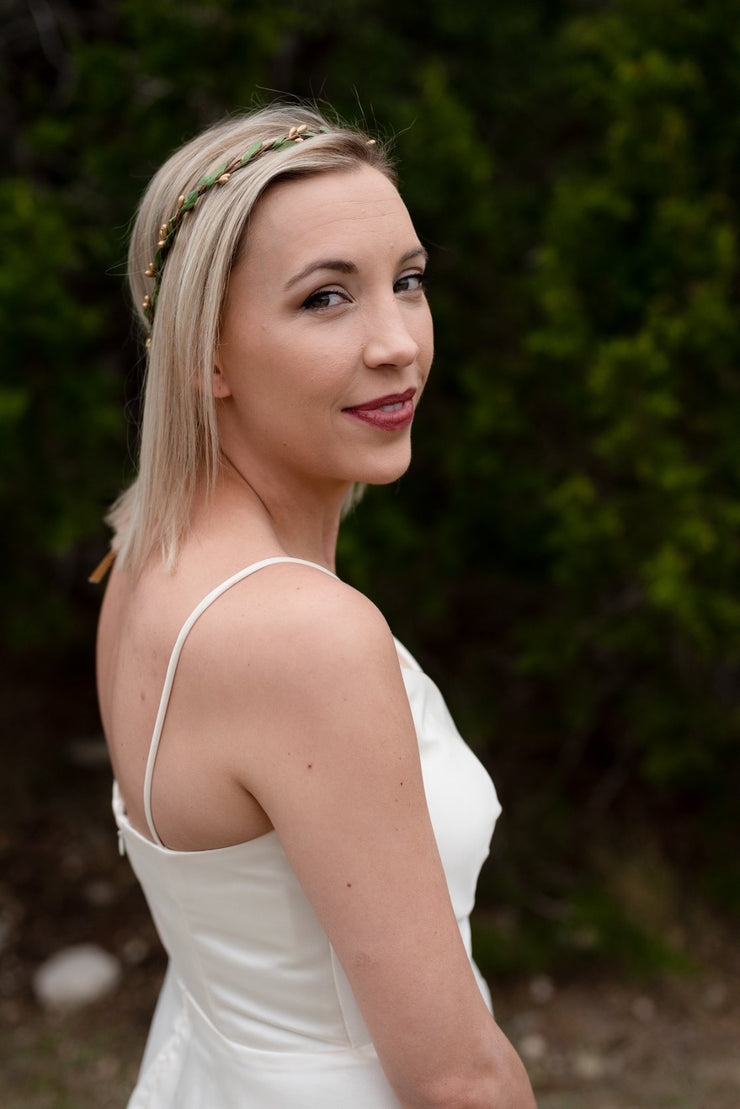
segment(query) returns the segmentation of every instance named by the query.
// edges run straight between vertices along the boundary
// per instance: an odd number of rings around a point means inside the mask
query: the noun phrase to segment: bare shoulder
[[[336,675],[337,668],[350,668],[359,663],[369,666],[398,665],[392,634],[379,609],[364,595],[349,585],[315,567],[292,563],[279,563],[261,569],[228,589],[206,612],[199,622],[197,637],[203,650],[219,659],[228,670],[250,670],[253,676],[263,678],[275,672],[289,672],[294,683],[303,672],[315,673],[327,664]]]
[[[333,767],[321,784],[334,796],[346,793],[346,777],[358,773],[363,752],[371,762],[381,755],[376,735],[410,761],[418,760],[413,726],[396,648],[390,629],[376,606],[360,592],[314,567],[277,563],[233,585],[208,608],[194,627],[177,670],[181,677],[176,711],[200,734],[218,734],[220,755],[230,772],[258,801],[287,839],[291,837],[282,821],[285,807],[307,811],[301,783],[294,777],[297,766]],[[366,778],[374,773],[368,765],[363,772]]]

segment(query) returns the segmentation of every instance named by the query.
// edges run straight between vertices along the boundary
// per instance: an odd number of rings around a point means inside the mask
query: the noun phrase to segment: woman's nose
[[[368,321],[367,336],[364,349],[364,361],[369,368],[380,368],[384,366],[402,367],[412,364],[418,356],[420,348],[412,328],[412,320],[408,318],[413,309],[403,308],[395,301],[381,305]]]

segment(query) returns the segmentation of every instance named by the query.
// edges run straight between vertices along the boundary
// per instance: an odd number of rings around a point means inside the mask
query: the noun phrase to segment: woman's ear
[[[227,381],[219,366],[214,364],[212,379],[212,391],[214,398],[221,399],[231,396],[231,391]]]

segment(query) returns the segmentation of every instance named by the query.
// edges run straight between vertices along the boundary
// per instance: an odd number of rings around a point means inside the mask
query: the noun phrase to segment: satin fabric
[[[347,978],[273,831],[233,847],[195,852],[173,851],[142,836],[129,823],[119,791],[114,783],[113,807],[121,841],[144,891],[170,962],[153,1020],[139,1078],[128,1109],[397,1109],[399,1104],[384,1075]],[[402,646],[397,644],[418,739],[425,790],[430,814],[462,940],[472,963],[469,922],[479,871],[486,857],[500,807],[489,775],[459,735],[439,691]],[[490,1007],[487,987],[476,971],[480,987]]]

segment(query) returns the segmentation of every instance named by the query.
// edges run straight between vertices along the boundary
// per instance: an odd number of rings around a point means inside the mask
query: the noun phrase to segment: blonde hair
[[[287,135],[292,127],[305,124],[310,131],[326,130],[287,148],[268,152],[234,173],[227,184],[210,189],[182,222],[164,266],[149,343],[137,478],[112,506],[107,518],[114,531],[112,545],[120,565],[135,576],[157,548],[169,569],[175,566],[180,545],[188,527],[196,483],[202,477],[211,493],[219,469],[219,445],[212,382],[220,319],[230,273],[248,230],[249,216],[264,193],[277,181],[370,165],[395,182],[387,151],[356,128],[332,123],[307,107],[278,104],[216,124],[175,152],[154,176],[141,201],[132,232],[129,251],[129,285],[141,324],[148,329],[143,303],[153,284],[145,273],[156,251],[161,229],[175,211],[179,196],[192,190],[201,179],[227,161],[244,154],[254,142],[268,142]]]

